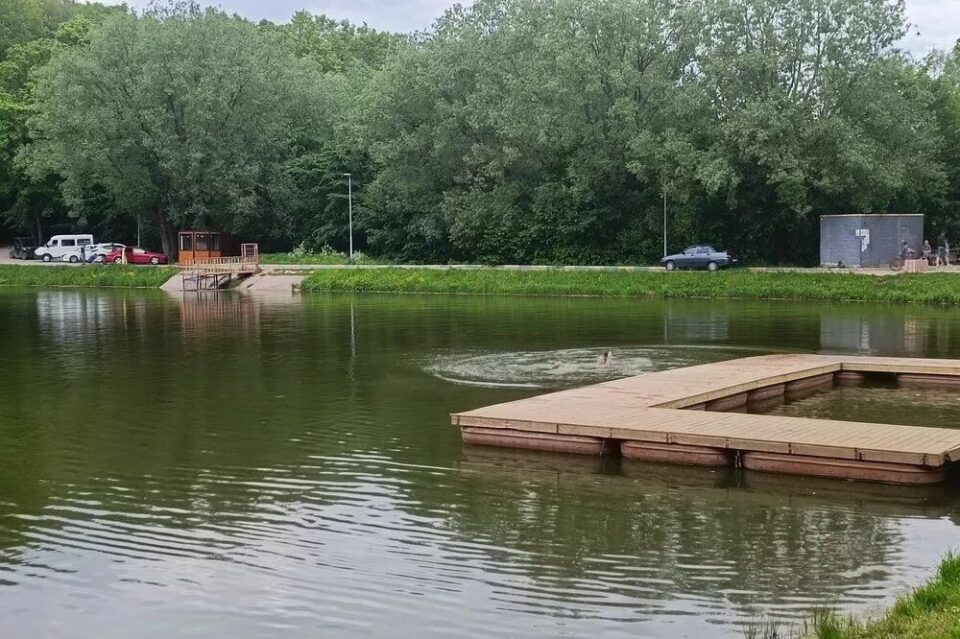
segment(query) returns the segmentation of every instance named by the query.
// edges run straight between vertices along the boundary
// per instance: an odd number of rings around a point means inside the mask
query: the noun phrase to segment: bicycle
[[[892,259],[889,263],[889,268],[893,271],[901,271],[906,260],[911,259],[916,259],[916,252],[911,249],[907,249],[905,253]]]

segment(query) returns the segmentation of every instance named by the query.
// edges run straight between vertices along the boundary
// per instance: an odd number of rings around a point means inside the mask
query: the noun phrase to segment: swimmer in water
[[[607,366],[611,357],[611,351],[605,350],[598,358],[597,363],[602,366]]]

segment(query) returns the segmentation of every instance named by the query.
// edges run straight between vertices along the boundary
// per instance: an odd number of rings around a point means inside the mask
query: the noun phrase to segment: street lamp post
[[[663,193],[663,257],[666,257],[668,253],[667,238],[668,231],[667,230],[667,202],[666,189],[664,186]]]
[[[349,259],[350,263],[353,263],[354,256],[352,218],[352,173],[343,173],[343,176],[348,177],[348,215],[349,237]]]

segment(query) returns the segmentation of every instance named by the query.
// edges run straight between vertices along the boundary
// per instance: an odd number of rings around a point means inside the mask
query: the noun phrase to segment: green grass
[[[900,599],[884,616],[872,621],[861,621],[828,615],[822,616],[815,621],[812,636],[818,639],[960,639],[960,556],[950,554],[943,559],[933,579],[907,596]]]
[[[179,271],[175,268],[169,267],[107,265],[63,266],[17,265],[0,265],[0,286],[74,287],[158,288]]]
[[[734,270],[715,273],[687,272],[561,271],[521,271],[486,269],[461,270],[385,269],[338,269],[313,272],[304,282],[302,291],[418,292],[423,293],[639,297],[644,298],[716,298],[891,302],[898,303],[960,304],[960,277],[949,274],[934,274],[879,276],[847,273],[757,272]]]

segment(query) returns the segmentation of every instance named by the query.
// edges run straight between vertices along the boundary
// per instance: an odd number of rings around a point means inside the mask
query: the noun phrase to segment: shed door
[[[192,233],[181,233],[179,237],[180,238],[179,253],[179,263],[187,265],[193,264],[195,259],[194,248],[194,237]]]

